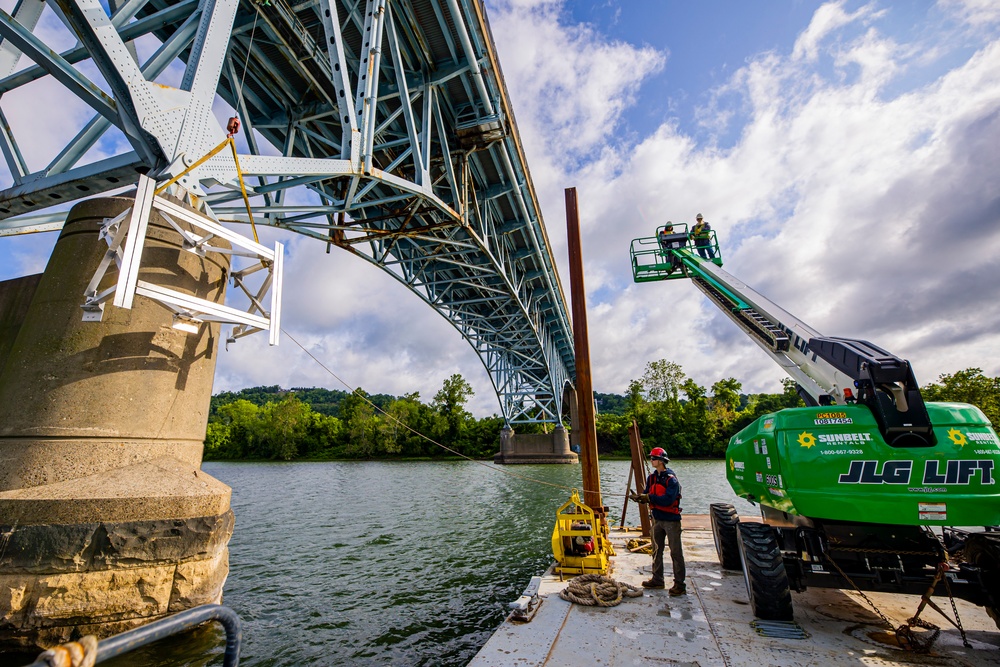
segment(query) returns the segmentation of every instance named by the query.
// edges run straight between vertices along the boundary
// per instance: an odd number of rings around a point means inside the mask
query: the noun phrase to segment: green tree
[[[369,395],[359,387],[350,395],[344,398],[340,404],[341,417],[344,423],[344,434],[346,438],[344,449],[345,455],[352,458],[370,458],[377,452],[379,424],[374,408],[368,399]]]
[[[739,409],[742,401],[741,394],[742,384],[734,378],[727,378],[718,381],[712,385],[713,396],[707,401],[708,411],[707,420],[708,446],[705,454],[712,455],[724,452],[729,438],[740,415]]]
[[[229,430],[229,425],[218,421],[208,422],[204,450],[204,460],[217,460],[234,459],[239,458],[238,452],[233,451],[230,439]]]
[[[980,408],[994,425],[1000,425],[1000,378],[992,378],[984,375],[981,368],[968,368],[952,374],[943,374],[939,376],[938,383],[931,384],[922,389],[922,394],[925,400],[969,403]]]
[[[642,380],[648,400],[676,403],[683,384],[686,378],[681,366],[666,359],[647,363]]]
[[[687,377],[682,384],[681,388],[685,396],[685,401],[680,407],[680,413],[676,429],[677,433],[675,440],[677,444],[674,449],[678,455],[708,456],[714,454],[715,433],[711,428],[711,424],[708,418],[708,401],[705,388],[698,384],[693,380]]]
[[[238,399],[232,402],[220,406],[218,410],[218,421],[226,427],[228,434],[228,444],[223,457],[237,459],[252,458],[256,456],[255,450],[258,437],[258,431],[257,424],[260,407],[244,399]]]
[[[642,381],[632,379],[628,387],[627,406],[626,415],[637,418],[642,411],[646,403],[644,396],[645,390]]]
[[[292,394],[278,402],[268,404],[258,412],[256,448],[258,457],[270,459],[291,460],[298,457],[301,449],[305,451],[305,439],[312,421],[312,410]]]
[[[442,388],[434,397],[433,404],[440,414],[445,417],[448,427],[448,435],[451,445],[457,444],[467,419],[471,418],[471,414],[465,411],[465,406],[467,402],[474,394],[472,387],[460,374],[454,374],[444,381]]]

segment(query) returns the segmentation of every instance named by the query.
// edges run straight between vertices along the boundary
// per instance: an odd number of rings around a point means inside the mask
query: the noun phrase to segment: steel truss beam
[[[185,0],[129,0],[110,16],[99,0],[57,0],[49,5],[72,30],[78,45],[59,53],[34,34],[44,7],[40,0],[22,0],[13,15],[0,14],[0,95],[7,95],[42,79],[56,79],[98,113],[40,170],[31,172],[30,128],[11,127],[2,112],[7,98],[0,99],[0,144],[14,184],[0,193],[0,235],[52,227],[3,219],[135,183],[137,170],[161,181],[189,170],[176,185],[206,202],[218,220],[245,223],[249,211],[259,223],[288,230],[343,248],[385,270],[448,320],[474,348],[490,374],[505,418],[512,423],[559,421],[564,384],[573,381],[575,366],[567,308],[509,105],[481,0]],[[238,156],[252,206],[236,206],[242,197],[232,156],[222,153],[190,169],[227,134],[211,111],[220,97],[241,119],[248,152]],[[162,76],[183,67],[179,88],[163,85]],[[22,52],[36,64],[14,73]],[[114,157],[87,162],[95,148]],[[291,199],[286,195],[295,188],[312,194]]]

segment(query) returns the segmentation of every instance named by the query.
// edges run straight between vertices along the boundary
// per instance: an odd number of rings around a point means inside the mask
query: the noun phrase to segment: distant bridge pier
[[[570,448],[569,434],[562,425],[557,425],[550,434],[516,434],[509,425],[505,425],[501,432],[501,451],[494,456],[494,463],[499,464],[556,464],[578,463],[579,458]]]
[[[579,439],[577,421],[578,417],[575,390],[569,384],[564,388],[563,405],[569,404],[571,432],[567,431],[560,422],[550,434],[516,434],[509,424],[504,426],[501,432],[501,451],[494,456],[495,464],[574,464],[579,462]]]
[[[83,294],[108,246],[97,238],[100,225],[133,203],[125,197],[84,201],[72,209],[44,273],[0,284],[0,646],[30,648],[69,640],[76,633],[106,636],[195,605],[220,601],[228,570],[228,542],[234,526],[229,487],[199,470],[220,333],[218,324],[201,324],[196,335],[172,328],[172,313],[145,297],[137,297],[131,311],[107,306],[102,322],[82,322]],[[203,257],[180,248],[178,236],[154,210],[150,222],[140,277],[220,304],[224,297],[228,265],[219,252]],[[117,277],[111,270],[101,290]]]

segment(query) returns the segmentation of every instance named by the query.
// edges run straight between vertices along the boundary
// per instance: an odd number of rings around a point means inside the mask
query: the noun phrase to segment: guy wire
[[[321,367],[354,394],[363,400],[379,413],[392,420],[401,427],[436,446],[462,458],[493,471],[499,472],[517,478],[542,485],[565,490],[572,490],[577,488],[536,479],[475,459],[442,444],[412,428],[384,410],[351,386],[336,374],[286,330],[282,327],[281,332],[286,336]],[[624,494],[602,493],[602,496],[619,497],[624,497]]]

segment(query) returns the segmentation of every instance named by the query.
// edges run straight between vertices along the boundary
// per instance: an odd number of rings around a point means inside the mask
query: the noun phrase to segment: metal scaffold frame
[[[272,250],[226,228],[205,216],[157,194],[155,181],[145,176],[139,176],[135,204],[113,218],[104,221],[99,235],[110,246],[84,293],[83,321],[102,321],[105,303],[110,299],[115,307],[131,309],[136,295],[148,297],[173,312],[175,328],[195,333],[202,322],[216,322],[234,325],[229,341],[260,331],[269,331],[269,345],[277,345],[279,338],[283,244],[276,242]],[[211,252],[253,259],[249,265],[230,272],[229,277],[250,301],[247,311],[242,311],[138,278],[150,215],[154,208],[180,238],[185,250],[203,257]],[[99,287],[113,262],[118,268],[118,278],[114,285],[99,291]],[[262,270],[267,274],[257,290],[251,290],[245,278]],[[204,234],[199,236],[176,222],[181,220]],[[230,247],[211,244],[217,238]],[[263,306],[270,291],[269,308]]]
[[[11,95],[41,79],[55,80],[94,111],[94,116],[42,169],[31,171],[23,153],[24,133],[0,116],[0,145],[14,183],[0,194],[0,234],[59,228],[54,217],[27,219],[15,217],[136,183],[137,170],[161,181],[183,174],[176,184],[205,204],[207,215],[222,222],[250,222],[294,232],[343,249],[385,270],[447,319],[475,349],[489,373],[508,422],[559,422],[564,386],[575,378],[573,340],[566,303],[521,146],[481,0],[178,0],[110,0],[110,15],[99,0],[20,0],[13,14],[0,11],[0,109]],[[230,106],[243,125],[246,148],[235,161],[220,153],[195,166],[227,134],[212,111],[219,103]],[[78,42],[66,50],[50,49],[35,31],[48,6]],[[131,150],[94,160],[93,155],[106,136],[122,137]],[[179,85],[165,85],[171,72],[181,73]],[[247,206],[238,179],[239,171],[246,179]],[[35,63],[17,70],[22,53]]]

